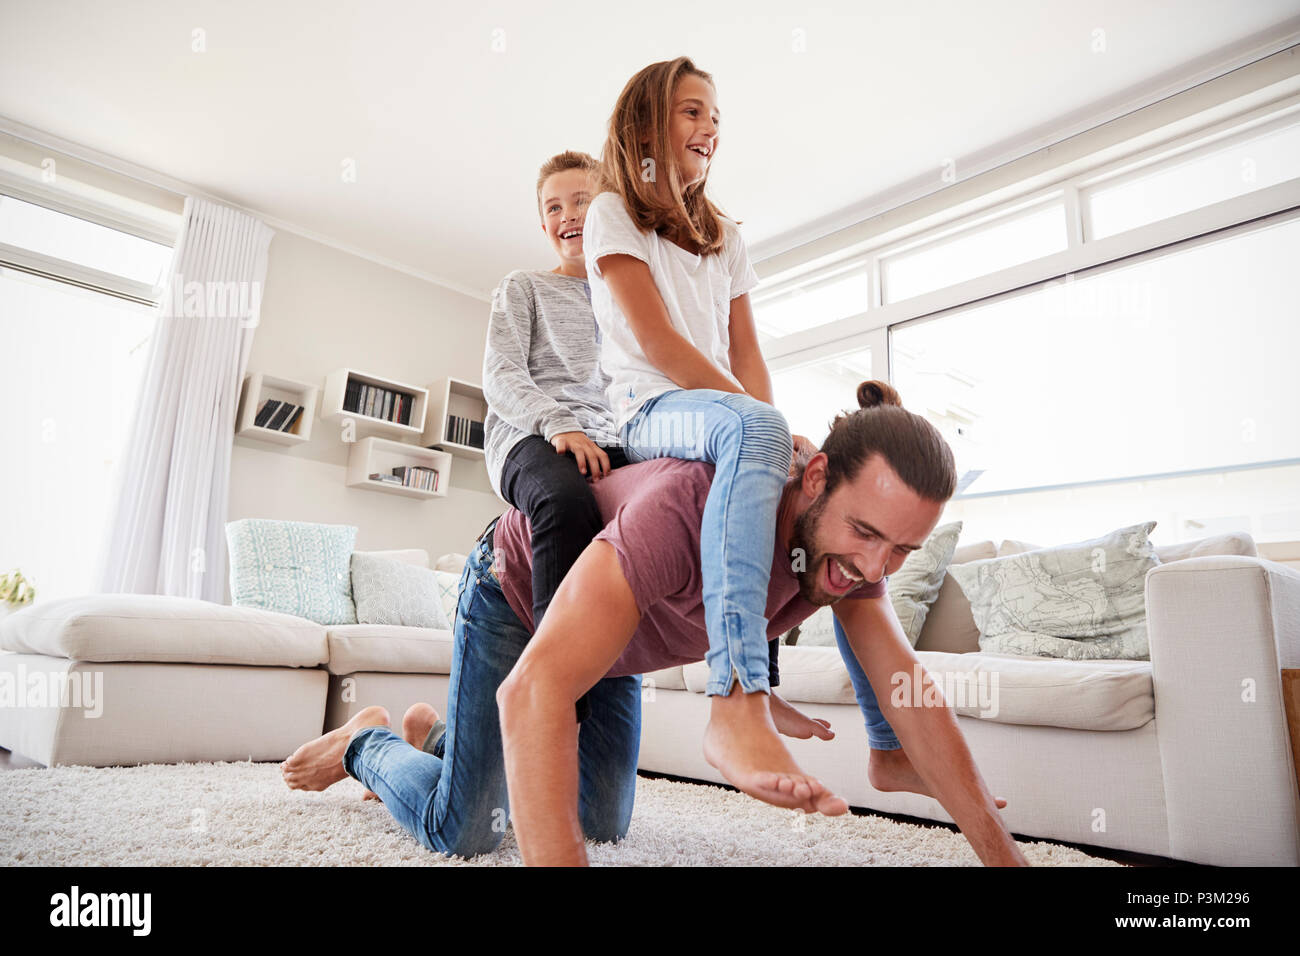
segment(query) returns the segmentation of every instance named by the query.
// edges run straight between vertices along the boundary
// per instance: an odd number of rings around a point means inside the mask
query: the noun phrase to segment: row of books
[[[447,416],[445,440],[470,447],[484,448],[484,422],[450,414]]]
[[[359,381],[349,379],[344,398],[343,407],[346,411],[405,425],[410,424],[410,417],[415,398],[412,395],[378,387]]]
[[[257,412],[254,423],[257,426],[285,432],[289,432],[304,410],[304,406],[273,399],[267,399],[262,403]]]
[[[372,480],[384,483],[416,488],[429,491],[437,491],[440,477],[438,470],[420,466],[400,466],[392,468],[392,474],[385,474],[381,472],[371,473],[368,477]]]

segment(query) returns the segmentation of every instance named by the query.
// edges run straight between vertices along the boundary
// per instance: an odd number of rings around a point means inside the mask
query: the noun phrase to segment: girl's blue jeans
[[[715,472],[700,526],[702,594],[709,641],[707,695],[729,695],[734,674],[745,692],[770,691],[768,669],[769,658],[766,609],[771,568],[774,555],[776,515],[791,461],[792,443],[789,427],[779,410],[746,394],[706,389],[679,389],[648,399],[623,428],[620,436],[630,462],[665,457],[713,463]]]

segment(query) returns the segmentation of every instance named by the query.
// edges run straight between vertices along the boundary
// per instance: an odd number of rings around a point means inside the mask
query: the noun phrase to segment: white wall
[[[323,386],[326,372],[343,365],[425,386],[446,375],[480,382],[489,304],[282,230],[272,241],[260,320],[247,369]],[[491,490],[482,460],[455,458],[447,498],[424,500],[348,487],[343,483],[349,446],[341,440],[340,424],[319,419],[319,403],[310,441],[290,448],[236,437],[232,457],[228,520],[254,516],[357,526],[356,548],[363,550],[416,547],[428,550],[432,561],[446,552],[466,552],[485,525],[507,507]]]

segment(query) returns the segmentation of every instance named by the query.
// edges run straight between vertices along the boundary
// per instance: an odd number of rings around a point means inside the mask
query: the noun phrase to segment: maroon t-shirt
[[[595,538],[609,542],[614,548],[641,615],[640,623],[626,649],[606,676],[614,677],[637,674],[704,660],[708,647],[700,568],[700,526],[713,472],[712,464],[665,458],[620,467],[591,486],[606,526]],[[530,528],[526,516],[512,508],[496,524],[492,542],[499,553],[501,587],[510,606],[531,633],[533,629]],[[776,639],[814,613],[819,607],[803,598],[783,542],[778,539],[774,550],[766,611],[769,639]],[[841,599],[876,598],[886,594],[886,579],[862,585]]]

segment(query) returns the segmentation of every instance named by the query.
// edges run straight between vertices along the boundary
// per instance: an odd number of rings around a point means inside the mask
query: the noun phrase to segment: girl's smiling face
[[[688,74],[680,79],[674,92],[669,130],[669,138],[673,161],[679,166],[683,186],[691,186],[704,179],[717,148],[720,117],[712,85],[696,75]]]
[[[540,213],[542,227],[560,259],[572,262],[583,262],[583,245],[582,232],[592,187],[590,174],[582,169],[568,169],[550,175],[543,185]]]

